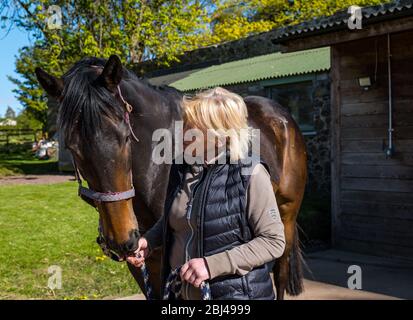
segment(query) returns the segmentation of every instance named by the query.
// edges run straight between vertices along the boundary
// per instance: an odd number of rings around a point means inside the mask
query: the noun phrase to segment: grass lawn
[[[137,292],[138,288],[129,272],[125,263],[117,263],[105,258],[96,243],[98,217],[96,212],[77,197],[77,185],[71,182],[49,185],[22,185],[0,186],[0,299],[99,299],[105,297],[113,297],[130,295]],[[48,288],[48,279],[51,275],[47,270],[52,264],[61,267],[62,273],[62,288],[53,290]]]
[[[24,159],[15,159],[13,160],[0,160],[0,177],[9,176],[29,174],[51,174],[58,173],[58,163],[56,160],[52,160]]]

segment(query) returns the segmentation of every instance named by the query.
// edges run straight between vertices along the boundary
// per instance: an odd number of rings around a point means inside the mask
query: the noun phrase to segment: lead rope
[[[178,298],[179,295],[182,287],[182,282],[180,278],[180,275],[181,267],[179,267],[175,269],[169,274],[164,291],[163,300],[168,300],[170,297],[171,292],[172,294],[172,288],[174,289],[173,292],[175,294],[175,298]],[[211,294],[210,287],[208,282],[203,281],[200,286],[201,292],[201,299],[204,300],[211,300]]]
[[[171,271],[168,277],[164,288],[164,292],[162,300],[168,300],[171,298],[171,294],[173,294],[175,299],[179,297],[182,286],[182,282],[180,278],[180,274],[181,266]],[[152,292],[152,287],[149,281],[149,273],[146,267],[145,263],[141,266],[141,271],[143,276],[145,289],[147,294],[147,300],[153,300]],[[201,300],[211,300],[211,292],[210,287],[208,282],[203,281],[200,286],[201,294]]]
[[[171,294],[174,294],[176,300],[178,298],[182,287],[182,283],[181,279],[179,275],[182,267],[178,267],[171,272],[167,278],[162,299],[163,300],[169,300]],[[149,272],[144,262],[141,268],[141,270],[145,287],[146,295],[148,300],[153,300],[152,287],[149,281]],[[201,290],[201,300],[211,300],[211,289],[208,282],[202,281],[200,288]]]
[[[130,132],[132,136],[135,140],[137,142],[139,142],[139,140],[135,134],[133,130],[131,125],[130,120],[129,114],[132,112],[133,108],[124,98],[121,92],[119,84],[117,87],[120,99],[121,99],[125,106],[126,110],[125,114],[124,115],[125,122],[126,122],[129,128]]]
[[[146,267],[146,266],[145,262],[141,267],[141,271],[143,276],[144,281],[144,285],[148,301],[149,300],[154,300],[152,299],[153,295],[152,292],[152,287],[149,280],[149,273]]]

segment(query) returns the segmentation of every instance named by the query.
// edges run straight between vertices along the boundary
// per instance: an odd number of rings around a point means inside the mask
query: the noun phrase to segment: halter
[[[78,189],[78,195],[89,204],[96,208],[96,203],[107,202],[114,202],[129,199],[135,197],[135,189],[131,180],[131,189],[126,191],[118,192],[104,192],[104,193],[96,191],[90,188],[84,187],[81,180],[79,171],[76,164],[75,160],[73,158],[73,164],[75,171],[75,176],[79,186]]]

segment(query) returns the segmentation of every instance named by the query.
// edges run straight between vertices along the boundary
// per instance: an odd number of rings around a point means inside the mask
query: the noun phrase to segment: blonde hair
[[[216,137],[221,138],[225,138],[227,147],[229,147],[231,161],[236,161],[244,158],[248,153],[251,131],[247,124],[248,113],[246,105],[242,97],[225,89],[220,87],[216,87],[199,93],[192,97],[185,96],[182,102],[184,123],[190,127],[199,129],[205,133],[211,133]]]

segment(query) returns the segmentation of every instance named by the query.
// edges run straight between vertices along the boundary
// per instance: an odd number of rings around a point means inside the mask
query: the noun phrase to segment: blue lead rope
[[[164,300],[170,300],[172,293],[176,300],[180,294],[182,286],[182,281],[180,277],[180,273],[181,267],[179,267],[171,271],[168,277],[165,286],[164,290],[164,294],[162,298]],[[145,289],[147,294],[147,299],[152,301],[153,297],[152,292],[152,288],[149,281],[149,273],[146,267],[145,263],[141,266],[141,271],[143,276]],[[201,292],[201,300],[211,300],[211,292],[210,287],[208,282],[203,281],[200,286]]]
[[[164,289],[164,293],[163,300],[169,300],[171,294],[174,294],[175,299],[179,298],[180,293],[182,285],[182,282],[179,275],[181,268],[180,266],[172,271],[169,275]],[[101,230],[101,226],[99,223],[98,233],[100,234],[96,240],[105,255],[116,261],[122,261],[122,259],[112,250],[107,246]],[[146,290],[146,296],[148,300],[153,300],[153,292],[152,287],[150,283],[149,276],[149,272],[147,268],[145,263],[142,264],[141,270],[144,282],[145,292]],[[210,287],[208,282],[203,281],[200,286],[201,292],[201,300],[211,300],[211,292]],[[136,257],[140,257],[139,253]]]
[[[145,263],[141,266],[141,270],[143,277],[144,281],[144,285],[146,293],[148,300],[152,300],[153,293],[152,288],[149,281],[149,273],[146,267]]]

